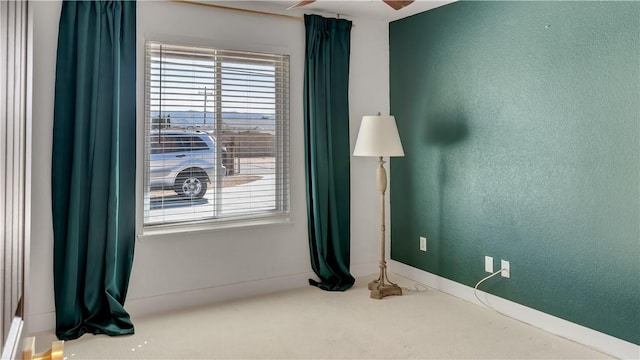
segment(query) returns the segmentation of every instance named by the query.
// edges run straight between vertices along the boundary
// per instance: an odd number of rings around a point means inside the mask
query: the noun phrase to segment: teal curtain
[[[135,232],[135,132],[136,3],[125,1],[64,1],[62,7],[59,29],[55,91],[52,164],[52,209],[54,233],[54,281],[56,316],[56,333],[59,339],[75,339],[86,333],[115,335],[132,334],[135,328],[123,306],[125,300],[133,259]]]
[[[309,280],[310,284],[329,291],[343,291],[350,288],[355,282],[349,271],[350,257],[350,161],[348,93],[351,21],[325,18],[315,15],[305,15],[306,40],[304,86],[304,107],[305,159],[308,225],[311,266],[321,281]]]

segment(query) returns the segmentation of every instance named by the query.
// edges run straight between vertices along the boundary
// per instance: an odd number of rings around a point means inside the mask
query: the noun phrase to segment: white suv
[[[175,190],[179,195],[193,199],[200,199],[206,194],[208,183],[215,179],[215,165],[216,161],[214,140],[206,133],[197,131],[163,130],[153,130],[150,137],[149,182],[151,190]],[[225,174],[225,168],[221,165],[220,174]]]

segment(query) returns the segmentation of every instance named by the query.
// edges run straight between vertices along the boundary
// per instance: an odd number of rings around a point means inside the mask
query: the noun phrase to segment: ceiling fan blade
[[[287,8],[287,10],[293,9],[296,8],[305,6],[312,3],[316,1],[317,0],[302,0],[304,1],[299,1],[299,2]]]
[[[413,0],[409,0],[405,1],[399,0],[383,0],[384,2],[395,10],[399,10],[409,5],[415,1]]]

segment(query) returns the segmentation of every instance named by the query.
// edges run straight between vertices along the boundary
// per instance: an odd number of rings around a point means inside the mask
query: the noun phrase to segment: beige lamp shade
[[[374,116],[363,116],[355,146],[354,152],[353,156],[404,156],[403,148],[401,143],[394,116],[388,115],[378,115]]]

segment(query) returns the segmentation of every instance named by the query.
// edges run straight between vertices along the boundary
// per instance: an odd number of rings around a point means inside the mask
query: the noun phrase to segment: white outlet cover
[[[427,241],[426,237],[420,237],[420,250],[426,252],[427,250]]]
[[[492,273],[494,272],[493,257],[487,256],[485,256],[485,272]]]
[[[506,278],[510,278],[510,263],[509,261],[501,260],[501,267],[502,273],[501,271],[501,276]]]

